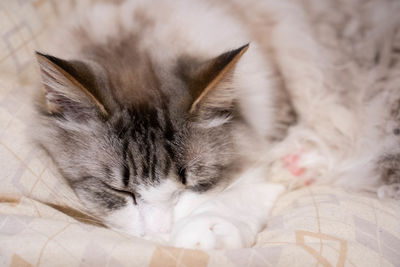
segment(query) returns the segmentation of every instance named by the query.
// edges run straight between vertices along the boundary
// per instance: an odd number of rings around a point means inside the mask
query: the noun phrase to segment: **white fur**
[[[145,188],[145,185],[137,190],[142,199],[138,203],[140,214],[143,219],[144,227],[146,231],[146,234],[163,233],[170,231],[173,221],[173,209],[178,199],[180,190],[179,189],[183,187],[174,179],[164,179],[159,186]]]
[[[244,173],[234,182],[221,192],[214,192],[211,194],[200,196],[190,192],[184,192],[175,208],[175,222],[171,237],[171,243],[179,247],[186,247],[206,249],[221,248],[232,248],[249,247],[254,243],[256,234],[264,227],[270,211],[279,195],[284,191],[284,186],[265,182],[263,178],[265,174],[263,166],[253,166]]]
[[[128,201],[128,204],[122,208],[114,211],[110,214],[104,218],[106,225],[111,228],[135,236],[144,237],[145,233],[144,225],[142,217],[138,209],[133,205],[132,201]]]
[[[206,121],[201,123],[200,127],[207,128],[212,128],[220,126],[228,122],[232,118],[229,116],[225,116],[227,117],[217,117]]]
[[[165,236],[164,233],[170,232],[172,226],[174,213],[173,212],[175,206],[178,200],[181,185],[175,182],[171,179],[165,179],[158,187],[148,187],[144,186],[136,190],[140,194],[140,198],[136,199],[138,205],[134,205],[132,200],[128,199],[128,203],[125,207],[112,212],[106,219],[107,226],[111,227],[130,234],[143,237],[149,239],[165,240]]]

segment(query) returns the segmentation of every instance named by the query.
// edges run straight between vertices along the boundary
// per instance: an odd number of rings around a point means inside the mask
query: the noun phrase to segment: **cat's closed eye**
[[[127,195],[132,198],[134,206],[135,205],[137,205],[137,202],[135,193],[128,191],[116,189],[113,188],[113,190],[114,190],[120,193]]]
[[[137,205],[137,202],[135,193],[131,192],[131,191],[119,189],[111,186],[110,185],[106,185],[107,187],[116,192],[119,194],[125,195],[131,197],[133,201],[134,206],[135,205]]]

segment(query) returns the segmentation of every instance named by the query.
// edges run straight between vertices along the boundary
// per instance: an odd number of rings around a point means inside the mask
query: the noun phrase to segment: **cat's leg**
[[[381,198],[392,198],[400,200],[400,154],[395,155],[387,155],[381,159],[378,163],[378,169],[380,173],[382,180],[385,184],[378,188],[377,194]]]
[[[393,183],[395,184],[384,185],[380,186],[377,191],[378,197],[381,198],[394,198],[392,199],[400,200],[400,183]]]
[[[391,98],[396,99],[388,105],[391,107],[388,113],[388,117],[385,121],[386,137],[386,146],[376,165],[376,170],[384,185],[378,188],[377,193],[379,198],[394,198],[400,200],[400,98],[398,90],[395,90],[390,93]]]
[[[253,245],[257,234],[266,224],[270,211],[278,197],[285,189],[283,185],[264,182],[238,184],[225,190],[206,201],[197,208],[188,216],[176,222],[171,235],[171,244],[180,247],[207,249],[230,249],[244,247],[249,247]]]

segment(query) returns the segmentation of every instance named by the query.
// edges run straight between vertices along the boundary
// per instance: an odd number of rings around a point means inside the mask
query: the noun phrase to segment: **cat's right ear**
[[[245,52],[249,49],[249,43],[236,49],[228,51],[217,56],[217,57],[201,62],[185,62],[183,59],[180,66],[181,70],[181,76],[187,84],[192,99],[189,111],[192,114],[208,113],[212,113],[212,110],[222,111],[227,111],[232,108],[235,97],[235,93],[232,85],[233,71],[236,65]],[[209,118],[210,114],[207,115]]]
[[[60,115],[76,119],[84,119],[92,116],[94,112],[102,116],[108,116],[107,111],[104,106],[94,94],[83,85],[85,77],[82,78],[81,70],[83,69],[84,63],[77,61],[69,61],[61,59],[48,55],[36,52],[36,57],[40,67],[42,79],[45,91],[44,93],[45,97],[44,109],[47,113]]]

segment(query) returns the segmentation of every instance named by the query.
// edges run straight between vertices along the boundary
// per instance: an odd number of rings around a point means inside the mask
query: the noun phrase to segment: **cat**
[[[396,107],[394,99],[400,99],[396,90],[386,86],[384,91],[378,91],[378,77],[372,77],[369,84],[357,82],[368,76],[368,58],[357,65],[357,56],[363,56],[363,52],[352,53],[350,68],[333,68],[346,61],[347,54],[325,43],[330,38],[318,33],[306,18],[317,14],[310,4],[293,1],[170,1],[166,0],[152,1],[132,0],[119,3],[100,3],[74,18],[70,25],[56,28],[56,37],[45,53],[37,52],[44,90],[38,98],[36,140],[47,151],[89,212],[103,221],[106,226],[133,235],[182,247],[209,249],[249,247],[254,244],[257,233],[266,225],[269,212],[276,200],[286,189],[313,183],[339,184],[357,189],[380,189],[381,195],[395,195],[399,177],[398,151]],[[382,56],[372,60],[374,68],[395,53],[383,54],[387,46],[375,45],[377,38],[390,35],[389,31],[372,28],[372,41],[366,42]],[[398,10],[398,4],[388,1],[384,10]],[[396,29],[396,21],[385,24],[388,29]],[[397,63],[390,67],[395,71],[400,68]],[[372,3],[369,12],[377,12]]]

